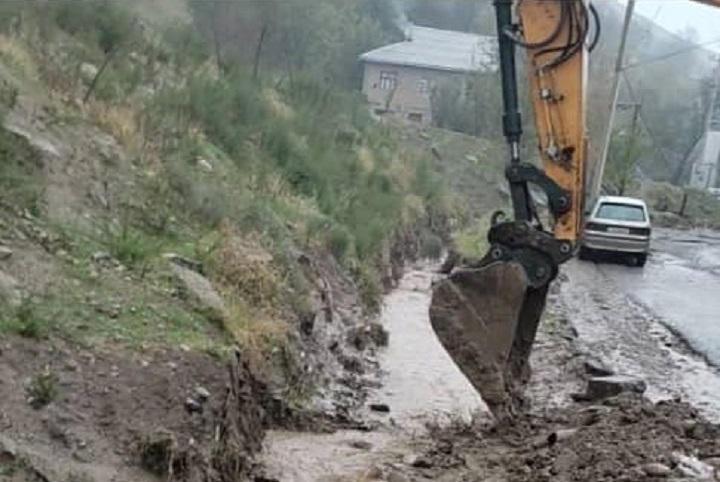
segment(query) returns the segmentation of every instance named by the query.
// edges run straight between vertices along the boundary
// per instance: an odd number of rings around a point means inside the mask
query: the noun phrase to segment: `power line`
[[[649,136],[653,146],[654,150],[659,153],[663,160],[667,165],[670,165],[669,161],[663,150],[658,142],[657,142],[644,117],[641,113],[638,117],[645,131]],[[622,74],[630,96],[632,102],[637,103],[637,97],[635,93],[634,89],[627,76],[624,71]]]
[[[691,47],[672,52],[665,55],[642,61],[626,65],[623,69],[626,70],[639,67],[648,64],[664,60],[685,53],[697,50],[709,45],[720,43],[720,38],[698,44],[695,44]]]

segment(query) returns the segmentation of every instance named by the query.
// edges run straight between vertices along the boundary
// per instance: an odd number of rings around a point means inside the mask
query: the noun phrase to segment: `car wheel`
[[[645,266],[647,259],[647,254],[639,254],[638,256],[637,254],[635,258],[636,262],[636,266],[641,268]]]

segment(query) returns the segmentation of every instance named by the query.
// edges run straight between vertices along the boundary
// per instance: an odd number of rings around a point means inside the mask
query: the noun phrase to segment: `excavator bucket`
[[[520,263],[499,261],[480,268],[456,268],[451,274],[434,285],[429,314],[432,327],[439,340],[461,371],[480,395],[498,421],[511,421],[523,405],[522,388],[529,378],[529,358],[539,321],[544,307],[547,288],[536,289],[529,286],[525,271]]]

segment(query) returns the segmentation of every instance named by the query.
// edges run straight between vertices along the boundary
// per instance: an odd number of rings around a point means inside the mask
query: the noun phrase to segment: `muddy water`
[[[456,417],[468,419],[478,410],[486,410],[485,404],[453,362],[436,337],[429,323],[428,314],[432,276],[429,271],[415,271],[408,274],[401,282],[400,287],[386,298],[382,321],[391,334],[389,348],[381,355],[381,366],[385,369],[384,387],[372,397],[373,401],[387,403],[391,408],[391,416],[398,425],[406,429],[421,429],[425,421],[432,420],[442,423]]]
[[[389,345],[379,357],[384,371],[383,387],[370,396],[369,403],[386,403],[391,411],[386,415],[367,413],[381,423],[381,428],[373,432],[343,431],[328,435],[282,432],[269,432],[262,462],[267,468],[268,475],[282,482],[360,481],[367,468],[381,462],[401,461],[410,449],[406,444],[410,437],[422,433],[426,422],[444,423],[455,418],[469,418],[476,411],[486,411],[485,405],[444,350],[432,331],[428,316],[432,275],[428,268],[408,273],[395,291],[386,297],[381,321],[390,333]]]
[[[705,361],[705,357],[716,363],[720,362],[720,278],[720,240],[709,235],[701,236],[662,230],[655,239],[653,257],[644,269],[630,268],[620,264],[604,263],[571,262],[563,269],[571,281],[562,285],[560,300],[579,333],[581,343],[590,351],[606,360],[619,372],[644,378],[649,384],[648,397],[658,399],[680,396],[697,406],[710,418],[720,421],[720,376],[717,370]],[[688,340],[693,349],[701,352],[701,357],[688,349],[682,339]]]

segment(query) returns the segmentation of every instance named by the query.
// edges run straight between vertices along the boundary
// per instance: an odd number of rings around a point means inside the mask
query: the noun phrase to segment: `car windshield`
[[[619,221],[642,222],[646,221],[645,211],[642,206],[624,204],[614,203],[603,203],[598,210],[596,217],[598,218]]]

